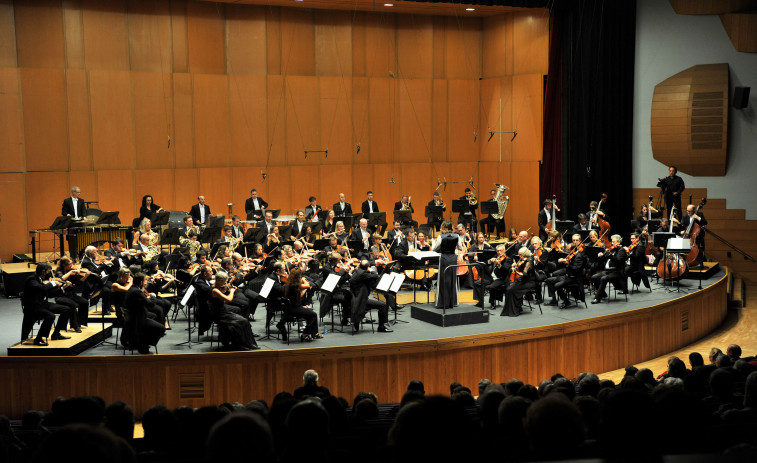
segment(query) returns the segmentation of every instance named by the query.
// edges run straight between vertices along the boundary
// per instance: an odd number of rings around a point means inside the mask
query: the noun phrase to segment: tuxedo
[[[232,237],[237,238],[243,238],[244,234],[244,231],[242,225],[236,226],[232,225]]]
[[[366,230],[369,236],[367,243],[367,245],[363,245],[359,246],[356,250],[359,256],[367,256],[370,246],[372,233],[371,229],[367,227]],[[360,227],[356,227],[351,234],[349,239],[352,241],[363,241],[363,236],[362,230]]]
[[[318,220],[318,217],[313,218],[313,217],[316,213],[316,211],[321,211],[323,210],[321,206],[316,204],[315,209],[310,205],[308,205],[304,210],[307,222],[308,221],[314,221]]]
[[[606,260],[603,270],[591,277],[593,283],[598,286],[594,301],[599,301],[606,296],[604,291],[608,282],[612,281],[621,286],[621,289],[625,289],[626,279],[622,277],[627,258],[627,254],[621,245],[613,249],[604,252]]]
[[[267,209],[269,204],[260,197],[256,198],[258,203],[256,207],[252,198],[251,197],[246,200],[245,205],[245,209],[247,216],[247,220],[258,220],[263,219],[262,209]]]
[[[477,231],[477,224],[476,211],[478,208],[478,202],[476,205],[472,205],[468,204],[464,209],[458,216],[458,223],[465,225],[470,224],[471,231],[475,234]],[[462,200],[469,201],[468,197],[464,196],[458,199]]]
[[[75,310],[66,306],[54,303],[48,302],[48,294],[57,288],[56,283],[43,283],[39,276],[35,274],[27,278],[24,284],[23,305],[24,316],[22,322],[22,341],[25,341],[36,320],[42,320],[42,324],[35,339],[35,342],[40,341],[47,337],[55,319],[55,314],[60,314],[55,328],[54,335],[61,331],[65,331],[69,318],[75,315]]]
[[[193,205],[190,211],[190,215],[192,216],[194,224],[207,224],[210,214],[210,209],[208,205],[201,205],[204,210],[204,214],[205,222],[201,221],[201,206],[198,202],[198,204]]]
[[[307,222],[303,221],[304,222],[300,222],[296,219],[289,223],[292,225],[292,235],[298,237],[304,234],[305,229],[307,225]]]
[[[370,205],[367,200],[362,203],[362,211],[364,218],[368,219],[368,214],[372,212],[375,213],[381,212],[378,205],[376,201],[372,201]],[[388,224],[384,221],[383,223],[378,224],[379,228],[378,233],[383,236],[384,231],[385,231]]]
[[[63,202],[61,215],[66,216],[77,217],[81,219],[85,218],[85,208],[84,201],[81,197],[77,199],[75,208],[74,206],[73,197],[67,197]]]
[[[378,281],[379,277],[377,273],[358,268],[353,273],[350,279],[350,291],[352,295],[351,307],[353,324],[357,327],[367,311],[371,308],[378,309],[378,320],[379,326],[385,325],[388,321],[388,306],[383,302],[369,298],[370,293],[375,285]]]
[[[276,226],[274,222],[272,220],[269,224],[264,220],[262,220],[257,223],[257,228],[266,227],[266,235],[272,233],[272,229]]]
[[[336,202],[332,207],[336,216],[345,216],[349,214],[353,214],[352,208],[350,203],[345,202],[343,208],[341,202]]]
[[[551,222],[552,216],[555,212],[553,208],[548,211],[545,209],[541,209],[538,215],[539,236],[542,241],[546,242],[548,238],[546,227]]]

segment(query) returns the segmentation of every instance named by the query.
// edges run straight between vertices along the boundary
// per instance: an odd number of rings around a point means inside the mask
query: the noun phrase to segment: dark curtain
[[[561,208],[563,203],[561,170],[562,170],[562,128],[561,107],[562,103],[561,52],[560,18],[552,16],[550,26],[550,42],[548,74],[546,80],[543,131],[543,159],[540,169],[540,207],[542,201],[556,195],[558,199],[557,205]]]
[[[602,208],[609,216],[613,234],[621,234],[626,242],[633,216],[631,167],[636,2],[634,0],[556,0],[553,12],[560,26],[562,53],[562,164],[563,219],[575,220],[579,213],[588,211],[590,201],[599,201],[603,193],[607,194],[606,206]]]

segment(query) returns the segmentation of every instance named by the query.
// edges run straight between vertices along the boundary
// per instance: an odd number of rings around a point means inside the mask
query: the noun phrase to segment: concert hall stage
[[[625,298],[620,292],[599,304],[573,305],[566,309],[541,304],[542,314],[534,301],[519,317],[499,316],[502,305],[489,312],[487,323],[440,327],[411,317],[411,306],[424,304],[409,302],[398,314],[393,333],[372,333],[369,325],[356,334],[337,332],[329,323],[326,338],[305,344],[292,337],[290,345],[275,339],[259,340],[260,350],[249,352],[219,352],[216,346],[211,350],[208,337],[201,337],[202,345],[177,345],[187,340],[186,319],[181,315],[158,345],[160,355],[123,355],[112,346],[90,348],[77,357],[0,358],[0,371],[13,391],[0,401],[0,410],[12,410],[13,417],[31,408],[45,409],[56,395],[97,394],[108,400],[127,400],[139,412],[159,402],[171,407],[186,404],[194,406],[231,400],[271,399],[275,393],[299,386],[303,370],[314,367],[331,391],[350,398],[361,389],[376,392],[383,401],[399,401],[408,381],[421,378],[430,393],[444,393],[453,379],[474,388],[481,377],[504,382],[514,377],[534,384],[558,371],[569,377],[584,371],[605,372],[664,354],[695,341],[719,325],[727,314],[726,270],[720,270],[702,283],[703,290],[697,290],[698,280],[681,280],[680,292],[652,281],[652,292],[643,288]],[[17,342],[21,321],[20,302],[15,298],[0,300],[0,343],[9,346]],[[252,324],[255,334],[264,335],[265,308],[261,305]],[[460,296],[462,306],[472,308],[471,290],[463,290]],[[29,382],[45,385],[43,392],[25,390]]]

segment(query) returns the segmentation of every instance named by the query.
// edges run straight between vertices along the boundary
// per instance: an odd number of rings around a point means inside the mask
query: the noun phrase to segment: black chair
[[[305,320],[304,318],[298,317],[290,313],[292,305],[290,299],[282,297],[278,299],[278,302],[282,316],[283,325],[285,329],[285,335],[287,344],[289,345],[291,339],[292,325],[296,325],[297,334],[299,338],[301,334],[300,322]]]
[[[34,336],[34,324],[40,324],[42,319],[41,317],[37,316],[33,313],[27,313],[24,302],[24,293],[20,291],[19,298],[20,298],[23,316],[22,319],[21,342],[25,342],[29,338]]]
[[[121,313],[123,321],[123,329],[126,342],[122,342],[124,356],[128,345],[128,347],[133,355],[135,347],[139,347],[141,340],[141,334],[139,325],[131,313],[127,308],[120,307],[116,309]],[[150,346],[155,348],[155,353],[158,354],[157,343]]]
[[[527,292],[523,299],[528,306],[531,312],[533,312],[533,308],[531,302],[532,298],[536,303],[540,311],[540,314],[544,315],[543,314],[540,301],[544,299],[536,296],[541,296],[541,289],[539,284],[532,289]],[[532,297],[527,297],[530,295]]]

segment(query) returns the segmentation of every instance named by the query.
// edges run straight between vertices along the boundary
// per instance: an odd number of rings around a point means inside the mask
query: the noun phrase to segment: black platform
[[[411,305],[411,318],[419,320],[439,326],[444,327],[488,323],[490,312],[471,305],[461,305],[451,309],[447,309],[446,313],[432,305]]]

